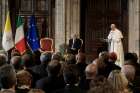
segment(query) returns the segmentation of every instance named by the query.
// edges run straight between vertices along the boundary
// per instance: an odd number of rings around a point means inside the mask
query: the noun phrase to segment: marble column
[[[59,47],[60,45],[65,43],[66,42],[65,37],[66,39],[65,32],[65,0],[56,0],[55,5],[55,51],[59,51]]]
[[[138,0],[128,0],[129,2],[129,52],[133,52],[137,53],[138,56],[140,56],[140,1]]]
[[[66,44],[68,44],[69,39],[70,39],[72,34],[77,33],[79,36],[80,30],[80,0],[56,0],[55,9],[56,10],[55,15],[55,50],[58,51],[59,49],[59,45]]]
[[[66,30],[67,34],[67,44],[70,38],[71,38],[72,34],[76,34],[75,33],[79,35],[80,35],[80,0],[65,0],[67,1],[66,4],[67,8],[66,6],[66,13],[67,11],[66,16],[66,28],[67,32]]]

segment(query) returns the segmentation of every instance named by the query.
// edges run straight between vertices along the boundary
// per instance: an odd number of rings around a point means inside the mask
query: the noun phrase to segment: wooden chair
[[[41,47],[40,51],[43,52],[53,52],[53,39],[51,38],[41,38],[40,41],[40,49]]]
[[[83,45],[83,41],[80,37],[81,42],[81,46],[79,50],[78,49],[78,53],[82,51]]]
[[[79,39],[81,40],[81,48],[83,45],[83,39]]]

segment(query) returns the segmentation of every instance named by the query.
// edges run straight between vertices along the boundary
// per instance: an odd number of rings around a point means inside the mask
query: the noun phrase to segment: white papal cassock
[[[109,52],[115,52],[117,55],[117,60],[116,64],[122,67],[122,66],[124,63],[124,53],[123,49],[122,40],[121,40],[123,37],[122,33],[120,33],[122,32],[117,29],[114,30],[116,31],[113,31],[111,30],[108,36],[109,44]]]

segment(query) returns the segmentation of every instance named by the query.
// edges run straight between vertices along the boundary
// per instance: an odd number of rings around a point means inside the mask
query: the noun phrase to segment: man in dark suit
[[[62,77],[58,75],[60,71],[61,67],[61,63],[60,65],[59,61],[55,60],[52,60],[48,65],[46,69],[47,69],[48,75],[48,76],[41,79],[36,82],[36,88],[37,88],[41,89],[45,91],[45,93],[54,93],[52,92],[56,90],[64,87],[64,82],[63,77]]]
[[[81,48],[82,43],[80,39],[78,38],[76,34],[74,34],[72,38],[72,39],[69,40],[69,47],[73,53],[73,54],[77,54],[79,49]]]
[[[63,75],[65,83],[66,83],[65,88],[59,89],[54,92],[55,93],[87,93],[85,91],[80,89],[80,87],[76,85],[79,81],[79,73],[76,65],[72,64],[71,64],[69,65],[68,65],[64,68]]]
[[[47,76],[47,73],[46,68],[48,64],[51,60],[51,55],[53,54],[45,52],[41,54],[40,58],[41,64],[40,65],[36,65],[30,69],[39,76],[39,79]]]

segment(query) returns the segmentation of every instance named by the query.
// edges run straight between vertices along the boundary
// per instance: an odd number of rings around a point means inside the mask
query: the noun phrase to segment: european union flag
[[[37,33],[37,28],[35,20],[35,16],[31,16],[30,18],[29,29],[27,33],[27,41],[29,45],[33,52],[38,50],[40,47],[39,39]]]

